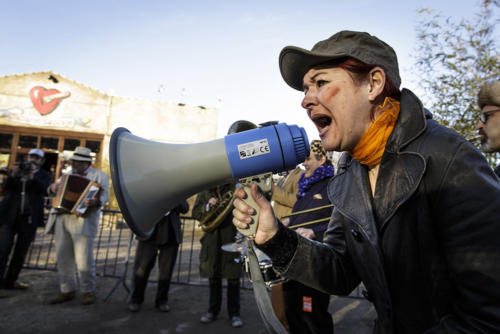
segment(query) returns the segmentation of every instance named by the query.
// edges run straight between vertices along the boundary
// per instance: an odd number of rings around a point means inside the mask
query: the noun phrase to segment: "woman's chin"
[[[321,138],[321,139],[323,146],[327,151],[338,151],[340,146],[340,142],[339,141],[332,138],[327,138],[329,137],[325,136]]]

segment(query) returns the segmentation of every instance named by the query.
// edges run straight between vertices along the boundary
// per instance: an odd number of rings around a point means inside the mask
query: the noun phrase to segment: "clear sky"
[[[223,0],[201,1],[179,0],[104,0],[66,1],[54,0],[0,0],[0,75],[50,70],[107,93],[116,95],[165,100],[220,108],[218,137],[222,137],[231,123],[239,119],[247,119],[256,123],[274,120],[304,126],[310,139],[318,138],[317,131],[299,105],[303,94],[290,88],[281,79],[278,64],[279,51],[285,46],[294,45],[310,49],[315,43],[341,30],[353,30],[366,31],[384,40],[394,48],[399,57],[402,86],[418,91],[418,84],[412,76],[413,59],[409,56],[414,52],[416,37],[415,28],[418,21],[417,9],[423,7],[433,8],[450,17],[471,19],[478,10],[480,2],[476,0],[417,0],[397,1],[373,0],[343,1],[335,0],[323,1]]]

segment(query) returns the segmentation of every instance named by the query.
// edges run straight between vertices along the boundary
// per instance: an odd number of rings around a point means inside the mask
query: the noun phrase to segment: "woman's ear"
[[[376,100],[381,93],[382,93],[385,86],[386,79],[386,75],[384,70],[380,67],[377,66],[372,69],[369,73],[369,88],[368,97],[370,102],[372,102]]]
[[[326,156],[322,155],[321,162],[320,160],[321,164],[322,166],[326,161],[327,160]]]

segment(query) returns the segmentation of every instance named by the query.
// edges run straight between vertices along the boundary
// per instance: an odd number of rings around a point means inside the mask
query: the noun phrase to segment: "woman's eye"
[[[317,84],[318,87],[320,87],[326,84],[328,82],[324,80],[318,80],[316,84]]]

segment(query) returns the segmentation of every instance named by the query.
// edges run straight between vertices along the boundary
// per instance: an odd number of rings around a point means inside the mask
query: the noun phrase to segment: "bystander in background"
[[[477,127],[480,136],[481,144],[481,150],[486,153],[500,152],[500,81],[485,83],[481,88],[478,95],[478,104],[481,110],[480,117]],[[500,164],[495,168],[495,172],[500,178]]]
[[[2,185],[4,197],[0,205],[0,278],[2,287],[8,289],[27,289],[29,284],[17,281],[19,274],[30,246],[35,237],[37,227],[43,226],[44,216],[44,204],[43,199],[51,180],[50,173],[40,168],[44,161],[44,151],[35,148],[30,150],[26,161],[16,163]],[[7,272],[5,273],[9,256],[13,247],[14,249]],[[14,239],[17,234],[17,238],[14,246]]]

